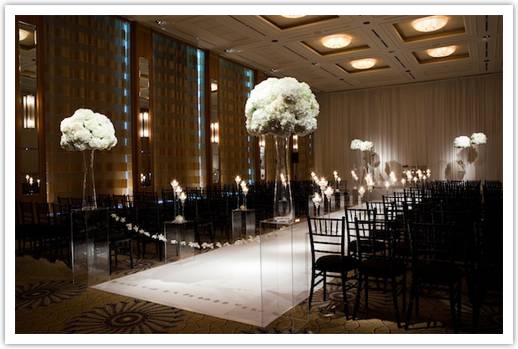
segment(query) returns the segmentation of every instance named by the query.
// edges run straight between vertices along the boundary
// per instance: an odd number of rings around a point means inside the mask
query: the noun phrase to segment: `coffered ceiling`
[[[203,48],[217,52],[225,57],[263,71],[272,76],[291,76],[308,83],[315,90],[326,92],[407,83],[497,72],[502,72],[502,16],[447,16],[447,23],[440,29],[430,32],[418,32],[412,24],[416,19],[427,16],[306,16],[298,18],[286,18],[282,16],[199,16],[132,16],[128,18]],[[324,46],[320,39],[331,34],[345,34],[351,41],[346,47],[331,49]],[[455,45],[455,52],[446,57],[431,57],[428,49]],[[350,62],[373,57],[376,63],[369,69],[355,69]]]

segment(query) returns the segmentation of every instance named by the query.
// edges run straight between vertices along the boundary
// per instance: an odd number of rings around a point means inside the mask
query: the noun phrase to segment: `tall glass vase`
[[[294,220],[294,210],[291,191],[290,181],[291,177],[289,163],[290,152],[288,151],[289,139],[288,137],[275,136],[276,156],[276,168],[274,194],[274,210],[273,219],[278,222],[289,223]]]
[[[94,150],[87,150],[82,152],[83,154],[83,177],[82,200],[82,210],[88,210],[97,209],[96,194],[95,186],[94,169]]]

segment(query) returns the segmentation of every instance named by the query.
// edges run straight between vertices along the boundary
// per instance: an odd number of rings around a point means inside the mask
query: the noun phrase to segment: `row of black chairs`
[[[308,217],[313,267],[309,307],[311,304],[315,287],[323,282],[323,293],[326,300],[328,278],[341,280],[345,315],[349,317],[348,291],[355,287],[356,293],[352,316],[356,316],[363,291],[366,308],[368,304],[368,290],[381,286],[384,291],[390,285],[397,325],[401,327],[401,314],[405,314],[405,328],[409,326],[413,317],[419,315],[419,301],[422,296],[446,296],[449,300],[452,325],[456,332],[460,327],[462,285],[467,285],[469,300],[472,306],[473,328],[477,328],[481,306],[491,291],[501,296],[502,272],[502,223],[501,185],[486,183],[481,187],[481,182],[431,182],[421,186],[384,196],[382,201],[366,203],[366,208],[346,208],[344,217],[340,219]],[[407,290],[407,278],[410,278],[410,291]],[[399,301],[402,296],[401,307]]]
[[[81,210],[82,200],[78,198],[58,197],[56,203],[36,202],[17,202],[17,217],[16,236],[18,243],[18,253],[23,254],[28,253],[53,260],[60,259],[70,263],[71,224],[70,215],[73,210]],[[228,186],[221,188],[216,187],[206,188],[185,188],[187,198],[183,211],[185,218],[192,221],[191,226],[198,242],[230,241],[231,235],[231,212],[238,207],[238,195],[236,186]],[[180,212],[180,205],[171,189],[163,189],[160,194],[153,192],[136,192],[132,195],[97,195],[97,207],[107,209],[109,214],[114,213],[137,225],[152,235],[163,232],[165,221],[173,220]],[[113,252],[115,259],[119,252],[130,255],[132,264],[134,251],[128,247],[127,240],[136,241],[136,255],[143,257],[148,245],[155,245],[155,256],[160,257],[160,244],[141,234],[136,235],[124,229],[109,232],[114,247]],[[251,185],[247,198],[248,207],[256,209],[256,217],[258,221],[272,216],[273,187],[271,183]],[[307,213],[307,199],[313,189],[311,182],[292,182],[292,192],[297,216],[302,216]]]

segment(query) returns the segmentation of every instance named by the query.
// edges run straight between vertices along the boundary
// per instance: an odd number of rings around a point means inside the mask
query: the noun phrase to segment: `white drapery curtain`
[[[359,161],[358,151],[350,150],[350,141],[356,138],[373,141],[379,163],[376,172],[377,180],[383,180],[392,169],[400,179],[401,166],[425,166],[431,169],[433,179],[502,179],[502,75],[499,73],[477,76],[403,85],[333,93],[325,93],[318,95],[321,110],[318,119],[318,128],[315,135],[315,162],[317,172],[322,175],[331,176],[333,170],[337,170],[350,184],[352,180],[350,172]],[[487,144],[479,146],[475,152],[460,151],[452,146],[454,138],[461,135],[471,136],[475,132],[484,132],[488,138]]]

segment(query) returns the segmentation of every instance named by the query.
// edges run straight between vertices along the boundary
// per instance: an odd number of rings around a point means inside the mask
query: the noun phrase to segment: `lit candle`
[[[242,179],[241,178],[238,174],[235,178],[236,185],[239,186],[240,183]]]
[[[384,184],[386,189],[388,190],[390,186],[390,185],[389,181],[385,181],[385,183]]]
[[[187,197],[186,193],[182,191],[181,191],[179,195],[179,199],[181,200],[182,204],[184,203]]]
[[[29,177],[28,173],[25,177],[27,183],[28,182],[29,182],[30,175]]]
[[[33,183],[33,179],[31,176],[29,179],[29,185],[31,185],[32,187]]]
[[[281,182],[284,187],[288,186],[287,185],[287,181],[285,176],[282,172],[280,175]]]
[[[175,179],[173,179],[170,183],[171,186],[174,191],[176,191],[176,187],[177,188],[179,184],[177,180]]]
[[[390,177],[390,181],[393,183],[396,183],[397,182],[397,178],[394,171],[391,171],[389,177]]]
[[[358,195],[359,193],[358,200],[358,204],[361,205],[362,203],[362,198],[365,193],[365,190],[363,186],[360,186],[359,190],[358,188]]]
[[[40,187],[40,179],[37,179],[37,186]]]
[[[331,186],[329,186],[325,189],[324,193],[328,200],[328,201],[330,200],[333,193],[334,192]]]
[[[318,206],[319,207],[322,200],[322,199],[319,193],[315,192],[313,197],[312,200],[312,201],[318,210]]]

